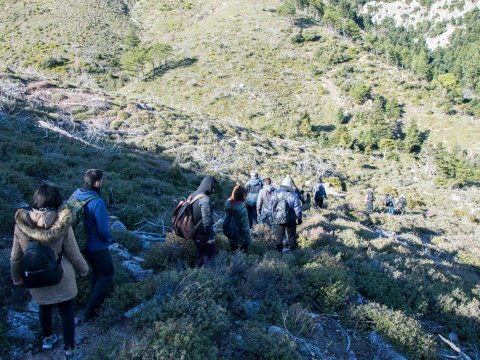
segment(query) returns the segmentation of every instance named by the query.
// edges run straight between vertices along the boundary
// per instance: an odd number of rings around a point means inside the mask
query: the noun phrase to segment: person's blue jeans
[[[391,205],[388,209],[388,213],[393,215],[395,211],[394,207],[392,206]]]

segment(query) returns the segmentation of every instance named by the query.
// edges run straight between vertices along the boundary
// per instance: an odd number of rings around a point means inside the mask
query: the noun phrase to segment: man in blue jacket
[[[81,201],[89,200],[84,206],[84,223],[88,238],[85,252],[85,256],[91,267],[91,293],[84,314],[84,320],[92,319],[95,316],[98,309],[102,304],[113,281],[114,270],[113,261],[109,248],[108,248],[112,241],[108,214],[106,204],[99,195],[103,177],[103,170],[91,169],[86,171],[84,178],[84,185],[71,195]]]

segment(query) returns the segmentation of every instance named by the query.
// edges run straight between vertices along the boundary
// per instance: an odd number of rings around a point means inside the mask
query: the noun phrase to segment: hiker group
[[[30,208],[20,208],[15,215],[14,239],[11,254],[11,275],[13,283],[27,287],[35,303],[39,304],[39,319],[43,334],[42,349],[51,349],[58,339],[52,328],[52,312],[54,307],[58,307],[62,323],[65,358],[70,359],[75,358],[75,322],[74,299],[78,293],[75,270],[83,277],[90,277],[90,295],[82,316],[77,321],[84,322],[94,318],[105,299],[113,281],[114,267],[109,247],[112,242],[107,207],[100,195],[103,179],[103,171],[92,168],[84,173],[83,184],[64,202],[58,188],[49,184],[42,184],[35,193]],[[224,206],[223,232],[229,240],[231,250],[248,251],[253,240],[252,227],[257,224],[266,224],[275,235],[277,251],[284,252],[294,250],[297,246],[296,234],[298,225],[302,224],[302,202],[309,202],[312,196],[316,206],[322,207],[327,194],[320,178],[311,191],[299,191],[291,177],[286,175],[278,188],[274,186],[270,178],[261,179],[256,171],[252,171],[246,184],[236,183]],[[195,266],[203,267],[217,252],[213,206],[210,198],[218,186],[217,180],[211,176],[206,176],[198,188],[186,200],[179,203],[173,214],[172,225],[176,235],[193,240],[196,248]]]
[[[406,197],[402,194],[397,200],[391,193],[387,193],[384,198],[383,202],[385,207],[385,212],[392,215],[399,214],[403,215],[406,213],[407,201]],[[375,209],[375,202],[376,198],[373,189],[370,189],[365,196],[365,200],[367,204],[367,212],[368,214],[372,213]]]
[[[224,206],[223,233],[229,240],[231,250],[234,251],[238,249],[247,252],[253,240],[251,228],[258,224],[265,224],[271,227],[276,239],[276,249],[280,252],[291,251],[297,247],[296,234],[296,226],[302,224],[302,201],[309,201],[311,197],[309,193],[299,191],[290,175],[285,177],[278,188],[273,185],[270,178],[260,179],[258,172],[251,171],[250,178],[244,185],[238,182],[233,188],[231,195],[226,201]],[[175,233],[181,237],[194,240],[196,248],[195,266],[201,267],[213,257],[217,251],[214,228],[213,207],[210,197],[214,192],[218,181],[213,177],[207,176],[203,180],[197,190],[184,201],[180,202],[174,212],[172,222]],[[322,207],[323,201],[328,196],[320,178],[312,190],[316,206]]]

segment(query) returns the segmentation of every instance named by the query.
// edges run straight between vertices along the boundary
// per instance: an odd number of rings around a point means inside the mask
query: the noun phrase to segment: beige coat
[[[31,295],[34,301],[41,305],[54,304],[69,300],[75,297],[78,293],[75,276],[74,267],[82,275],[88,274],[88,266],[80,252],[71,227],[71,215],[70,210],[64,209],[59,212],[51,211],[28,211],[20,208],[15,215],[15,220],[16,224],[14,234],[14,240],[11,255],[11,276],[13,281],[17,282],[21,280],[21,258],[29,243],[29,238],[40,242],[44,245],[48,245],[54,252],[57,258],[60,254],[63,245],[64,253],[61,264],[62,264],[64,271],[61,281],[55,285],[29,289]]]

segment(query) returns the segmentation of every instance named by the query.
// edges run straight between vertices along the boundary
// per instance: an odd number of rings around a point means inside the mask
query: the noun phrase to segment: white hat
[[[293,188],[295,187],[293,180],[290,175],[287,175],[284,179],[281,184],[283,186],[285,186]]]
[[[254,170],[253,169],[250,173],[251,178],[257,178],[258,176],[258,172]]]

